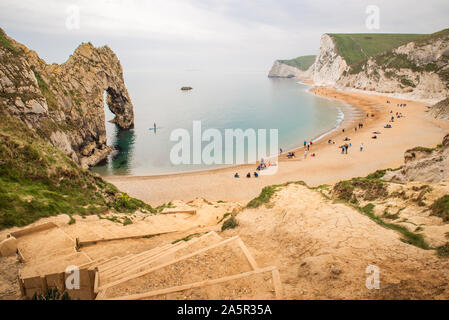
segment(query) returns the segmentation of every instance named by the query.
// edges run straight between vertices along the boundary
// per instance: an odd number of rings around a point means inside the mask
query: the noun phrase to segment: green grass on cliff
[[[11,42],[6,36],[5,32],[0,27],[0,46],[1,46],[9,50],[9,51],[16,52],[18,51],[12,44]]]
[[[97,214],[112,210],[119,212],[127,213],[142,209],[154,212],[155,210],[140,200],[132,198],[121,192],[114,186],[87,170],[83,169],[59,150],[48,143],[18,120],[0,111],[0,229],[16,226],[24,226],[44,217],[60,214],[78,214],[82,215]]]
[[[329,34],[335,41],[338,54],[342,56],[348,65],[352,65],[361,62],[370,57],[392,49],[402,45],[411,41],[422,39],[428,36],[423,34],[374,34],[369,33],[365,34]]]
[[[301,56],[293,59],[285,60],[277,60],[280,62],[299,69],[305,71],[314,63],[316,56],[314,55],[309,55],[307,56]]]

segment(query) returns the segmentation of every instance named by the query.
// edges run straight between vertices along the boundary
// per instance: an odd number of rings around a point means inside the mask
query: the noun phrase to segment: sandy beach
[[[245,165],[214,170],[167,175],[151,176],[116,176],[106,177],[107,180],[132,196],[143,200],[153,205],[157,205],[174,200],[189,200],[200,197],[215,201],[222,200],[246,202],[258,195],[263,187],[269,185],[301,180],[312,186],[323,184],[331,184],[343,179],[366,175],[379,169],[394,168],[402,166],[405,151],[416,146],[432,147],[441,142],[444,135],[449,132],[449,124],[431,118],[426,112],[426,103],[411,101],[371,94],[349,91],[343,91],[327,87],[313,87],[310,92],[328,98],[343,101],[359,110],[354,114],[345,114],[345,118],[340,127],[313,144],[305,159],[303,148],[296,149],[296,158],[288,159],[285,154],[281,155],[278,166],[278,172],[274,175],[246,178],[246,173],[255,171],[255,165]],[[390,111],[402,113],[403,117],[395,119],[390,129],[383,128],[391,119]],[[347,136],[351,145],[347,154],[341,154],[340,145],[344,144]],[[353,130],[358,123],[363,123],[363,129]],[[371,138],[374,131],[380,131],[375,140]],[[235,171],[241,175],[239,179],[234,178]],[[362,153],[359,149],[361,142],[364,146]],[[329,138],[336,143],[328,144]],[[397,104],[403,104],[407,107],[398,107]],[[315,157],[310,156],[315,152]]]

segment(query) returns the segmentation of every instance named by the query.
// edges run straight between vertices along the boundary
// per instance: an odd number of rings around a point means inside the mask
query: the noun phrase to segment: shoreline
[[[437,120],[428,116],[425,104],[415,101],[344,91],[329,87],[312,87],[309,92],[323,97],[345,102],[352,110],[353,117],[346,116],[340,125],[319,139],[313,145],[305,159],[300,152],[294,159],[287,159],[286,152],[280,156],[278,162],[278,172],[273,175],[265,175],[250,179],[244,178],[247,172],[253,173],[256,167],[253,163],[227,167],[180,173],[142,176],[107,176],[103,178],[114,184],[121,190],[148,203],[158,205],[174,200],[190,200],[200,197],[213,201],[223,200],[241,202],[246,202],[257,196],[265,186],[284,183],[288,181],[303,181],[312,186],[323,184],[329,184],[359,176],[365,176],[379,169],[396,168],[403,164],[405,151],[417,146],[434,147],[449,131],[449,123]],[[390,118],[390,110],[403,113],[404,117],[394,121],[392,129],[384,129]],[[352,146],[347,155],[341,154],[338,146],[345,143],[344,137],[350,137]],[[382,132],[377,139],[371,139],[373,130]],[[354,131],[354,125],[359,122],[364,123],[363,128]],[[397,107],[397,103],[408,103],[406,108]],[[364,152],[359,152],[358,145],[364,143]],[[235,172],[239,172],[241,178],[237,179],[233,177]],[[294,151],[304,150],[302,145]],[[336,142],[328,144],[329,139]],[[392,104],[386,104],[387,99]],[[313,152],[316,157],[310,157]]]
[[[123,175],[107,175],[101,177],[105,179],[133,179],[131,178],[147,179],[153,177],[164,177],[186,175],[222,171],[234,168],[235,169],[258,166],[259,160],[254,164],[249,163],[229,165],[221,167],[206,169],[191,170],[182,172],[172,172],[156,174],[138,175],[127,174]],[[346,104],[343,111],[340,107],[336,107],[343,115],[342,120],[338,122],[338,117],[336,126],[314,136],[310,139],[313,143],[317,143],[326,137],[345,127],[347,123],[355,119],[353,110],[363,111],[359,106],[350,104],[343,100],[337,100]],[[317,94],[313,91],[316,87],[310,83],[302,82],[297,78],[297,83],[305,85],[309,87],[306,91],[310,94],[326,99],[335,101],[337,99],[334,99]],[[291,149],[285,150],[279,155],[278,161],[282,161],[282,155],[286,155],[290,152],[297,152],[305,148],[298,141],[298,146]]]

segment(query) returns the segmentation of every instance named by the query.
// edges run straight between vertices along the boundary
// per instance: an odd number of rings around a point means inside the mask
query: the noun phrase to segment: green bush
[[[444,196],[436,200],[430,207],[433,216],[434,215],[440,217],[446,222],[449,221],[449,195],[444,195]]]
[[[224,222],[222,226],[222,231],[229,229],[232,229],[238,226],[238,222],[234,215],[232,216]]]

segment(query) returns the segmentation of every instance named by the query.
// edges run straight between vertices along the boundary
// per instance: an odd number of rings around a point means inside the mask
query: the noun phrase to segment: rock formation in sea
[[[0,104],[7,112],[24,122],[29,127],[61,150],[76,162],[85,167],[94,165],[103,159],[112,151],[112,147],[107,146],[106,139],[104,104],[104,96],[106,95],[108,107],[115,115],[113,122],[123,129],[132,128],[134,121],[133,106],[124,82],[122,66],[114,52],[107,46],[95,48],[91,43],[82,43],[64,64],[48,64],[33,51],[9,37],[0,28]]]

